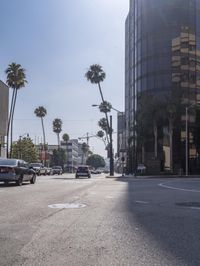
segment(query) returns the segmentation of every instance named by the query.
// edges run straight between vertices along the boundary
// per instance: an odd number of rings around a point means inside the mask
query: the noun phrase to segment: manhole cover
[[[83,208],[87,206],[85,204],[77,203],[65,203],[63,204],[54,204],[48,205],[49,208],[62,209],[68,209]]]
[[[184,207],[199,207],[200,209],[200,202],[179,202],[181,203],[176,203],[176,205]]]

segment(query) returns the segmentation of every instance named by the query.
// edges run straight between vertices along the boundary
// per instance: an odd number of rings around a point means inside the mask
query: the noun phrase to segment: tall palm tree
[[[106,73],[103,71],[102,66],[101,66],[97,64],[93,64],[95,65],[91,65],[89,69],[86,73],[85,76],[89,82],[90,81],[93,84],[97,84],[98,86],[102,101],[103,104],[105,102],[102,91],[100,83],[106,78]],[[105,112],[106,119],[108,127],[109,127],[109,122],[107,112]]]
[[[100,84],[100,82],[101,82],[105,79],[106,75],[102,68],[103,67],[97,64],[93,64],[95,65],[91,65],[89,69],[86,73],[85,76],[89,82],[90,81],[93,84],[98,84],[99,90],[102,100],[103,103],[104,101],[104,99]]]
[[[43,118],[46,116],[47,112],[45,108],[46,107],[40,106],[34,110],[35,115],[41,119],[42,128],[43,134],[43,150],[45,155],[44,156],[44,161],[46,165],[46,145],[45,147],[46,143],[46,139],[45,134],[44,123]]]
[[[62,137],[63,140],[66,144],[66,155],[67,153],[67,144],[69,140],[69,135],[66,133],[64,133]]]
[[[101,139],[104,143],[106,147],[106,139],[104,137],[105,134],[104,133],[102,130],[99,130],[96,135],[97,135],[97,138]]]
[[[13,121],[15,108],[16,104],[17,94],[19,89],[26,86],[24,85],[27,83],[26,78],[25,71],[20,64],[12,63],[11,63],[5,71],[7,78],[6,82],[9,87],[13,89],[13,90],[10,109],[8,122],[7,133],[7,156],[8,158],[9,144],[9,132],[10,134],[10,157],[12,157],[12,149],[13,129]]]
[[[63,140],[66,144],[66,146],[69,140],[69,135],[66,133],[64,133],[62,137]]]
[[[86,157],[89,150],[89,148],[88,143],[87,145],[84,141],[84,144],[83,142],[81,147],[82,153],[82,163],[83,165],[84,157]]]
[[[53,132],[57,134],[58,148],[60,147],[60,137],[59,133],[60,134],[62,130],[62,120],[58,118],[56,118],[55,120],[54,118],[53,125]]]

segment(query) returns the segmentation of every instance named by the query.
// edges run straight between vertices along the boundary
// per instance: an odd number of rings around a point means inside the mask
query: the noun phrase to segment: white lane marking
[[[147,204],[148,204],[148,202],[142,201],[136,201],[136,203]]]
[[[110,196],[106,196],[106,198],[110,199],[114,199],[116,197]]]
[[[63,204],[54,204],[48,205],[49,208],[62,209],[70,209],[79,208],[83,208],[87,206],[85,204],[77,203],[65,203]]]
[[[200,207],[189,207],[192,209],[196,210],[200,210]]]
[[[184,191],[191,192],[200,193],[200,190],[186,189],[181,188],[177,187],[168,186],[161,183],[157,185],[159,186],[170,189]]]

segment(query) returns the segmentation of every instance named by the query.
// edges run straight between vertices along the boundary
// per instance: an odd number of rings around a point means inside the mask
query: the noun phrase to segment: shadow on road
[[[18,184],[17,186],[15,182],[10,182],[8,183],[0,183],[0,187],[3,187],[1,188],[6,187],[19,187]],[[22,186],[30,185],[30,182],[25,182],[27,183],[23,183]]]
[[[200,265],[200,254],[199,250],[200,244],[200,238],[199,234],[200,230],[200,209],[191,209],[177,206],[177,202],[186,201],[190,201],[192,197],[194,201],[200,201],[200,194],[193,194],[186,192],[164,189],[158,186],[158,180],[138,180],[131,178],[117,178],[116,182],[124,182],[128,183],[128,192],[125,204],[128,210],[131,224],[137,222],[140,228],[146,232],[161,248],[169,253],[181,263],[177,265],[188,265],[195,266]]]

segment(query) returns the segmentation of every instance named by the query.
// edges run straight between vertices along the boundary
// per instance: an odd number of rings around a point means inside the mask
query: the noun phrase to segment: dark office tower
[[[197,171],[199,166],[200,140],[198,140],[199,129],[198,125],[199,117],[198,101],[200,101],[200,0],[130,0],[130,8],[126,23],[126,44],[125,67],[125,107],[126,129],[127,160],[129,172],[133,171],[137,163],[144,163],[155,169],[167,168],[176,172],[181,168],[185,171],[186,159],[185,161],[186,143],[186,106],[188,109],[188,139],[189,171]],[[168,102],[168,106],[171,99],[171,108],[177,96],[177,104],[173,115],[177,118],[169,120],[169,112],[165,124],[158,126],[156,139],[157,143],[157,151],[155,152],[155,136],[152,124],[152,136],[145,140],[143,147],[143,151],[139,150],[138,137],[135,130],[138,126],[136,117],[140,103],[140,99],[146,97],[147,107],[153,98],[162,101]]]

